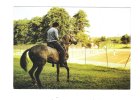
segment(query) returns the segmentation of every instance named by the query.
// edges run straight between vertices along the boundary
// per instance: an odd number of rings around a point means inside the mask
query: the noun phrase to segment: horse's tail
[[[27,70],[27,62],[26,57],[27,59],[26,54],[30,49],[26,49],[28,50],[24,51],[20,59],[20,65],[26,72]]]

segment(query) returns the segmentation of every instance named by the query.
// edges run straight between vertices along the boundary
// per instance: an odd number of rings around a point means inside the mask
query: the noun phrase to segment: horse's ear
[[[62,39],[66,40],[66,36],[65,34],[62,38]]]

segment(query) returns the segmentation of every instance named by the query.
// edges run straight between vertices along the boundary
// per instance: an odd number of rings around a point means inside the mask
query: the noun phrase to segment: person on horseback
[[[53,26],[49,28],[47,32],[47,42],[48,46],[52,46],[51,45],[56,49],[57,49],[57,50],[59,53],[59,62],[61,67],[65,67],[65,61],[66,63],[65,58],[65,51],[63,47],[62,47],[58,41],[59,41],[59,38],[58,29],[57,29],[59,25],[59,23],[55,22],[51,25]]]

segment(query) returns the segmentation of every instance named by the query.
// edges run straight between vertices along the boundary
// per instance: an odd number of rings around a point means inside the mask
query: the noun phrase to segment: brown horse
[[[43,66],[47,63],[45,62],[52,63],[54,67],[54,64],[56,64],[57,70],[57,81],[59,81],[59,66],[60,68],[59,59],[59,52],[55,49],[51,47],[47,46],[47,44],[39,44],[41,45],[37,45],[30,48],[24,51],[20,59],[20,64],[22,68],[26,71],[27,71],[27,70],[26,53],[28,52],[30,58],[33,64],[32,68],[29,70],[29,74],[33,82],[33,84],[36,84],[37,82],[37,86],[40,88],[42,88],[42,86],[39,76],[43,68]],[[68,34],[63,36],[60,42],[63,47],[64,48],[66,53],[65,54],[65,59],[67,60],[69,56],[68,55],[68,49],[71,43],[72,44],[77,44],[77,42],[73,35],[72,34]],[[69,81],[69,68],[67,64],[67,63],[66,61],[66,65],[65,67],[67,71],[67,81]],[[35,72],[35,76],[34,74]]]

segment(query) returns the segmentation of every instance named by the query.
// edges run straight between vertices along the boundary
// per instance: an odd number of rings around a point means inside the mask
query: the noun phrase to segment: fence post
[[[85,65],[86,63],[86,46],[85,48]]]
[[[107,50],[107,46],[105,46],[106,51],[106,55],[107,65],[108,68],[108,57]]]
[[[131,54],[129,54],[129,55],[124,67],[125,68],[127,64]]]

